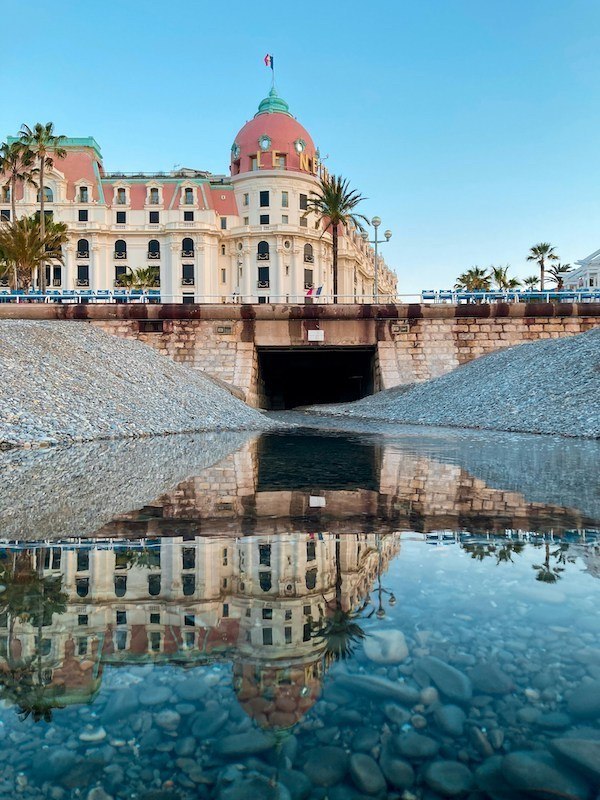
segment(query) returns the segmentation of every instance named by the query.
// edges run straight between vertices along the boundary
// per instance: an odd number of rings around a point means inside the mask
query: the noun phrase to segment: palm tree
[[[0,172],[6,180],[5,188],[9,188],[11,205],[11,221],[16,220],[16,184],[20,182],[36,185],[33,175],[36,171],[34,167],[34,154],[18,140],[10,143],[4,142],[0,145]],[[13,278],[16,289],[17,283],[16,267]]]
[[[356,191],[350,189],[348,179],[331,175],[320,178],[319,192],[311,195],[308,201],[308,210],[314,212],[319,215],[319,222],[327,221],[323,233],[331,228],[333,251],[333,302],[337,304],[338,288],[338,239],[340,226],[346,229],[353,227],[363,232],[364,228],[362,222],[368,224],[367,218],[355,211],[357,205],[365,199]]]
[[[511,267],[507,265],[504,267],[496,267],[494,266],[490,267],[491,272],[491,276],[497,288],[501,290],[510,289],[515,289],[522,284],[516,277],[508,277],[508,271]]]
[[[44,173],[46,168],[51,169],[54,164],[53,156],[57,158],[66,158],[66,150],[60,146],[66,137],[54,135],[54,125],[51,121],[43,125],[37,122],[33,129],[23,124],[20,134],[21,143],[30,150],[38,159],[40,204],[40,240],[45,240],[45,227],[46,223],[44,214],[45,192]],[[45,264],[41,263],[39,270],[39,288],[43,293],[46,287]]]
[[[558,261],[559,257],[555,252],[555,248],[548,243],[543,242],[535,245],[530,248],[530,252],[527,257],[527,261],[534,261],[539,265],[540,271],[540,290],[544,291],[545,269],[546,261]]]
[[[489,291],[491,287],[491,275],[484,269],[475,266],[459,275],[455,284],[456,289],[468,291]]]
[[[570,272],[572,268],[570,264],[563,264],[559,263],[551,266],[548,270],[548,274],[552,282],[556,283],[557,290],[562,290],[564,287],[564,281],[563,276]]]
[[[119,282],[123,287],[141,289],[156,287],[160,285],[160,269],[155,265],[139,268],[136,270],[129,270],[119,277]]]
[[[525,277],[522,282],[525,288],[529,290],[533,290],[538,288],[539,281],[539,277],[535,275]]]
[[[36,270],[41,270],[42,265],[47,261],[57,262],[62,264],[64,259],[63,246],[68,241],[68,229],[64,223],[57,223],[50,221],[46,224],[43,236],[41,232],[42,218],[30,217],[23,217],[0,226],[0,249],[4,263],[12,267],[16,278],[15,288],[22,286],[27,289],[31,283]]]

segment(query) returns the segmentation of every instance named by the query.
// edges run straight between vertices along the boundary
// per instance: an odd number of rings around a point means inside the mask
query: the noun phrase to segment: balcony
[[[312,255],[304,255],[304,262],[307,263],[314,263],[314,256]]]
[[[76,286],[79,287],[89,287],[90,283],[89,279],[77,279],[76,282]]]
[[[195,284],[195,279],[193,278],[182,278],[181,283],[181,285],[186,286],[194,286]]]
[[[147,254],[147,258],[150,260],[156,260],[160,259],[160,252],[150,251]]]
[[[309,290],[314,289],[314,284],[312,283],[304,283],[304,288],[305,290]]]
[[[79,259],[89,259],[89,251],[77,251],[76,254],[76,258]]]
[[[114,259],[118,260],[122,260],[127,258],[127,252],[125,251],[115,251],[114,254]]]
[[[260,261],[264,261],[269,260],[269,253],[258,253],[257,256],[257,260]]]
[[[62,285],[62,280],[60,279],[53,279],[52,284],[53,287],[61,287]]]
[[[268,280],[266,281],[257,281],[257,288],[260,289],[265,289],[270,288],[270,281]]]
[[[181,253],[181,257],[188,258],[193,258],[194,256],[194,250],[182,250]]]

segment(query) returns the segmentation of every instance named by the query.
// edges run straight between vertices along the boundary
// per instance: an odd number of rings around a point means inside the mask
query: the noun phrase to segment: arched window
[[[76,578],[76,592],[79,597],[84,597],[88,595],[89,591],[89,578]]]
[[[121,597],[125,596],[127,589],[127,576],[123,575],[114,575],[114,583],[115,593],[116,597]]]
[[[160,594],[161,588],[161,575],[148,575],[148,590],[150,596],[155,596]]]
[[[150,240],[148,246],[148,259],[160,259],[160,244],[158,240]]]
[[[304,249],[304,262],[311,263],[315,262],[314,261],[313,248],[311,244],[305,244]]]
[[[115,248],[114,255],[115,259],[127,259],[127,245],[125,240],[117,240],[115,243]]]
[[[269,260],[269,246],[268,242],[264,241],[260,241],[258,244],[257,253],[257,260]]]
[[[307,570],[305,578],[306,585],[306,589],[311,590],[315,589],[317,580],[317,568],[312,568]]]
[[[44,189],[44,198],[45,202],[53,202],[53,193],[52,189],[46,186]],[[37,201],[39,202],[41,198],[41,191],[42,190],[38,189],[37,196]]]
[[[184,596],[190,596],[194,594],[195,590],[195,575],[182,575],[182,584],[183,592]]]
[[[181,252],[182,257],[194,257],[194,243],[192,238],[187,237],[182,240],[182,254]]]
[[[77,243],[77,258],[89,258],[89,241],[86,239],[80,239]]]
[[[262,590],[266,592],[270,591],[272,587],[272,580],[270,571],[259,572],[259,584]]]

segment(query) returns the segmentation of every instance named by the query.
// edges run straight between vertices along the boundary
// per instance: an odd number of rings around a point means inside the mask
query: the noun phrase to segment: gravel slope
[[[484,356],[441,377],[421,384],[387,390],[353,403],[310,407],[311,413],[352,418],[375,419],[398,423],[489,429],[580,437],[600,438],[600,328],[572,337],[544,340],[523,344]]]
[[[31,450],[15,449],[0,453],[0,473],[2,477],[2,491],[0,495],[0,536],[4,539],[38,539],[93,535],[116,516],[143,507],[191,476],[197,476],[243,446],[258,434],[250,432],[210,432],[164,437],[89,442],[75,447],[62,447]]]
[[[249,407],[201,373],[175,363],[142,343],[117,338],[82,322],[42,322],[19,320],[0,321],[0,448],[43,445],[100,439],[160,435],[190,431],[262,429],[275,425],[259,412]]]

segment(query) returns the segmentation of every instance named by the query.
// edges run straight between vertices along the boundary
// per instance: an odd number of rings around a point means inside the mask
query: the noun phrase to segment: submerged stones
[[[586,782],[577,775],[561,765],[547,752],[537,752],[526,751],[512,753],[504,757],[501,766],[502,772],[508,784],[517,790],[545,800],[552,800],[557,797],[563,800],[588,800],[591,795],[590,788]]]
[[[379,664],[397,664],[402,662],[408,657],[409,651],[404,635],[401,631],[394,629],[389,630],[370,631],[364,643],[364,650],[365,654],[370,661]]]
[[[484,694],[501,695],[507,694],[513,691],[515,687],[511,678],[494,662],[485,662],[475,665],[469,673],[474,689]]]
[[[424,656],[417,661],[417,668],[423,672],[430,678],[441,693],[448,699],[460,704],[466,704],[471,700],[473,692],[471,681],[466,674],[444,662],[440,659],[432,656]]]
[[[574,739],[555,739],[550,742],[550,749],[557,758],[588,777],[600,785],[600,740],[589,740],[572,738]]]
[[[591,719],[600,718],[600,680],[591,680],[583,682],[573,691],[568,700],[568,710],[570,714],[582,719]]]
[[[434,713],[434,720],[442,732],[453,737],[457,737],[463,734],[466,717],[466,713],[458,706],[450,704],[446,705],[441,705],[435,708]]]
[[[401,704],[411,706],[419,701],[420,695],[419,690],[411,686],[405,684],[399,681],[395,682],[389,679],[377,676],[367,675],[346,675],[342,674],[337,679],[343,688],[348,688],[361,694],[364,694],[384,699],[393,699],[397,701]]]
[[[433,761],[426,769],[424,773],[424,779],[428,786],[445,797],[455,797],[463,795],[470,790],[473,783],[473,777],[471,772],[465,765],[455,761]]]
[[[347,772],[349,759],[347,753],[341,748],[329,746],[325,746],[316,750],[311,750],[304,765],[304,771],[311,781],[318,786],[329,787],[339,783],[343,780]]]
[[[349,763],[350,774],[357,787],[360,791],[370,795],[382,793],[386,788],[386,781],[376,761],[371,757],[362,753],[356,753],[351,756]]]

